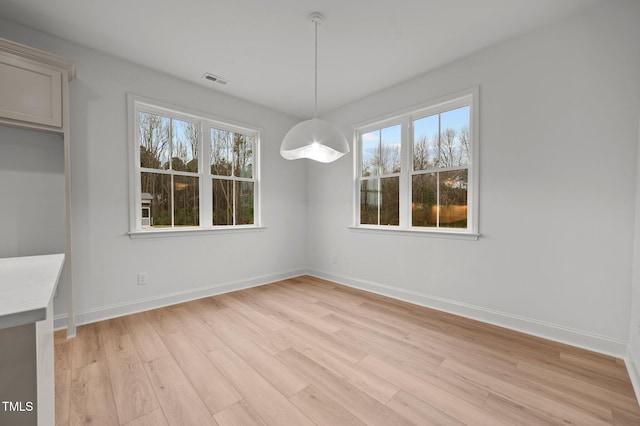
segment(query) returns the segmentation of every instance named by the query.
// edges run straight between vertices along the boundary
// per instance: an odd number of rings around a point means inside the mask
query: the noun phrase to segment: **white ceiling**
[[[325,22],[319,29],[319,111],[328,111],[515,36],[541,28],[595,4],[602,0],[243,0],[0,0],[0,17],[130,60],[189,81],[270,107],[300,118],[313,116],[313,47],[314,25],[307,17],[317,10],[325,15]],[[230,80],[227,86],[213,84],[200,78],[206,71]]]

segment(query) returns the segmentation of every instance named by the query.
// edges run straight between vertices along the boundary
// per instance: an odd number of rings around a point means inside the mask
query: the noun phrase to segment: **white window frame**
[[[421,235],[439,237],[477,240],[479,236],[479,220],[478,216],[479,192],[479,86],[453,94],[370,121],[355,126],[354,137],[355,154],[354,161],[353,224],[350,228],[357,231],[385,232],[383,233]],[[455,109],[464,106],[470,106],[470,116],[469,131],[471,142],[468,173],[467,212],[467,229],[424,227],[412,227],[411,208],[411,187],[413,175],[425,173],[425,171],[413,171],[413,124],[414,120]],[[360,195],[362,178],[362,135],[377,130],[401,124],[401,163],[399,201],[399,225],[384,225],[360,224]],[[440,173],[451,169],[449,168],[439,168]],[[376,176],[385,177],[390,175]]]
[[[242,230],[262,230],[260,215],[260,130],[253,126],[217,119],[195,111],[128,93],[127,97],[128,109],[130,168],[130,229],[129,234],[130,238],[171,236],[186,235],[196,233],[236,232]],[[198,173],[182,171],[148,169],[140,167],[140,152],[138,140],[139,115],[140,111],[198,124]],[[199,177],[199,212],[200,224],[196,226],[185,226],[165,228],[142,227],[141,172],[148,172]],[[252,178],[229,176],[220,177],[212,174],[209,162],[211,147],[210,128],[220,129],[253,137],[253,155]],[[213,187],[212,183],[214,178],[236,181],[249,181],[254,183],[253,224],[213,225],[212,214]],[[233,216],[235,221],[235,196],[234,199]]]

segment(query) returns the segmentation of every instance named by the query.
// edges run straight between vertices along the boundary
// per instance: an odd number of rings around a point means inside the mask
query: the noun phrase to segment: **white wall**
[[[0,36],[63,56],[77,61],[77,79],[70,83],[70,104],[72,167],[72,199],[74,259],[74,307],[80,323],[249,285],[253,285],[301,273],[306,262],[305,253],[306,247],[305,166],[303,162],[287,162],[279,156],[279,146],[283,136],[296,121],[289,117],[211,89],[188,83],[6,21],[0,21]],[[129,236],[129,158],[126,101],[127,92],[200,111],[213,117],[241,122],[261,129],[261,160],[262,220],[267,229],[251,232],[131,240]],[[137,286],[137,272],[148,272],[150,283],[145,286]]]
[[[635,229],[634,236],[633,262],[632,269],[633,273],[632,278],[631,315],[629,338],[629,348],[627,360],[627,367],[636,391],[636,395],[640,396],[640,127],[638,133],[638,157],[637,161],[636,190]]]
[[[305,161],[287,162],[278,155],[279,143],[294,120],[268,109],[140,67],[0,19],[0,36],[77,60],[79,77],[71,83],[71,121],[75,302],[79,323],[299,273],[306,265],[315,273],[346,283],[621,356],[630,334],[632,261],[640,91],[640,59],[636,46],[640,36],[640,3],[620,0],[467,58],[337,110],[329,118],[348,126],[477,85],[481,86],[480,241],[470,241],[365,233],[347,229],[352,223],[352,154],[328,166]],[[262,127],[262,217],[267,230],[249,233],[133,240],[128,237],[128,161],[126,96],[129,92],[202,111],[209,114]],[[150,285],[136,286],[138,271],[149,271]]]
[[[636,185],[636,158],[640,101],[640,3],[617,0],[537,32],[510,41],[361,100],[334,111],[327,118],[349,126],[475,86],[480,85],[480,240],[469,241],[402,235],[375,234],[347,229],[352,223],[352,190],[346,182],[353,182],[353,154],[330,165],[310,165],[308,172],[308,265],[315,274],[363,288],[616,355],[624,355],[629,334],[631,266]]]
[[[25,256],[59,253],[64,253],[66,249],[65,198],[64,175],[64,156],[62,136],[54,134],[23,130],[0,126],[0,258],[6,257]],[[55,299],[55,310],[64,312],[66,308],[66,292],[67,278],[65,270],[58,286],[58,295]]]

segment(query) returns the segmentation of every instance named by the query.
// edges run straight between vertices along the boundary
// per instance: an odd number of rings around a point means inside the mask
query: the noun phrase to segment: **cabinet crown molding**
[[[76,78],[76,65],[75,61],[71,60],[37,49],[24,45],[2,38],[0,38],[0,52],[6,52],[25,59],[31,61],[61,69],[67,69],[68,81],[71,81]]]

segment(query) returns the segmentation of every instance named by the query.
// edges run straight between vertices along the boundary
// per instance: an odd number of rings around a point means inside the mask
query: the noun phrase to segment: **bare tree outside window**
[[[138,113],[140,152],[140,167],[146,171],[140,174],[142,194],[150,194],[150,227],[199,226],[199,177],[181,175],[175,172],[198,173],[198,128],[197,124],[145,112]]]
[[[429,231],[424,234],[443,231],[442,234],[457,234],[454,238],[477,238],[478,216],[477,204],[478,172],[477,162],[478,142],[477,111],[478,88],[473,88],[464,93],[453,96],[448,100],[439,100],[412,111],[404,112],[385,118],[381,122],[367,124],[356,130],[358,140],[356,185],[355,190],[356,225],[370,225],[379,227],[396,226],[398,230]]]
[[[412,188],[412,226],[447,228],[467,228],[468,167],[470,161],[469,106],[463,107],[422,118],[414,121],[413,165]]]
[[[398,124],[363,134],[361,138],[361,150],[362,154],[361,173],[363,180],[361,185],[360,206],[360,224],[386,225],[399,225],[399,175],[401,171],[401,128]]]
[[[134,202],[130,221],[132,233],[179,228],[194,228],[205,230],[219,227],[258,226],[258,156],[259,132],[211,119],[165,105],[154,106],[152,102],[129,94],[134,116],[134,124],[132,146],[136,160],[133,164],[132,198]]]
[[[254,223],[254,185],[253,178],[254,150],[255,138],[251,136],[219,129],[211,128],[211,173],[213,177],[213,225],[238,225]]]

